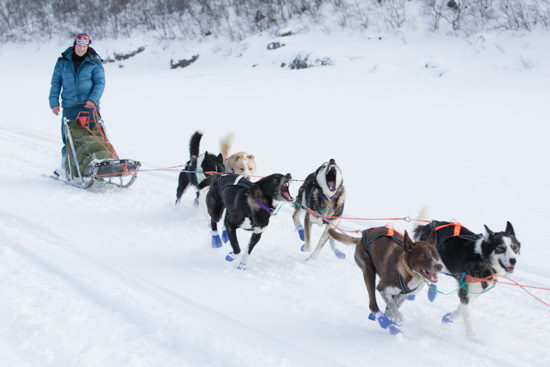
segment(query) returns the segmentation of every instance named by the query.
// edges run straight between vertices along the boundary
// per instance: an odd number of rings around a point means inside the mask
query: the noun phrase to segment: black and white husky
[[[268,224],[278,201],[293,201],[289,188],[291,177],[290,173],[285,175],[279,174],[273,174],[265,177],[254,183],[239,175],[233,174],[228,174],[216,177],[211,177],[200,186],[203,186],[206,182],[210,182],[210,188],[206,197],[206,202],[211,221],[213,248],[215,243],[221,243],[217,230],[217,224],[220,220],[225,209],[224,224],[233,250],[226,257],[226,261],[233,261],[241,252],[237,237],[236,230],[240,228],[253,232],[247,250],[242,256],[238,267],[242,269],[246,267],[248,257],[260,239]]]
[[[225,171],[222,154],[216,155],[206,152],[200,155],[200,142],[203,135],[201,132],[197,131],[191,137],[189,148],[190,148],[190,159],[186,164],[184,169],[180,172],[176,196],[176,205],[180,202],[182,196],[189,186],[191,185],[197,188],[194,204],[197,206],[200,192],[198,185],[212,174],[206,172],[223,172]]]
[[[302,241],[306,241],[302,247],[303,251],[311,251],[311,227],[313,223],[324,226],[324,230],[317,246],[308,259],[315,259],[319,254],[328,239],[332,249],[338,258],[345,258],[345,254],[337,249],[334,239],[330,237],[328,231],[330,226],[327,222],[331,222],[337,225],[340,219],[330,217],[338,217],[342,215],[344,209],[345,195],[345,189],[343,185],[343,179],[341,171],[334,159],[330,159],[330,161],[322,164],[315,172],[310,174],[300,188],[295,204],[295,210],[293,216],[293,221]],[[301,224],[299,216],[303,212],[305,212],[304,225]],[[310,210],[316,213],[311,215]]]
[[[517,261],[521,246],[516,237],[511,223],[507,222],[506,229],[502,232],[494,232],[485,225],[485,234],[475,234],[459,224],[439,221],[433,221],[428,224],[416,227],[414,231],[415,241],[426,240],[434,230],[437,236],[437,248],[443,262],[446,267],[443,271],[456,278],[461,286],[458,293],[460,303],[457,309],[443,316],[442,323],[450,323],[462,317],[464,321],[466,333],[470,336],[473,332],[471,324],[471,319],[468,307],[469,303],[479,295],[492,286],[492,282],[467,282],[467,276],[491,280],[494,276],[513,272]]]

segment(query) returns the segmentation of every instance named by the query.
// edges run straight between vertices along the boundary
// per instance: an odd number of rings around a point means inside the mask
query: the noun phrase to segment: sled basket
[[[138,161],[119,158],[114,148],[106,136],[101,118],[95,109],[91,110],[79,105],[79,108],[72,108],[66,115],[63,121],[63,131],[65,143],[66,157],[64,164],[67,182],[79,187],[88,188],[96,182],[113,185],[125,188],[131,186],[137,177],[137,171],[142,164]]]

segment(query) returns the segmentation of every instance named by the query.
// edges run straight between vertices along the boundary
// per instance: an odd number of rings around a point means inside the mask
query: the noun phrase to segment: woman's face
[[[88,47],[88,45],[84,44],[76,44],[75,47],[75,53],[80,57],[84,55],[87,51]]]

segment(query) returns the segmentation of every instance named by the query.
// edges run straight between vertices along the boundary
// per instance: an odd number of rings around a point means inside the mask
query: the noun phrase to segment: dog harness
[[[447,240],[454,237],[458,237],[470,241],[476,241],[480,239],[483,235],[479,234],[475,234],[459,223],[455,222],[451,223],[447,222],[436,221],[432,221],[430,224],[432,230],[436,231],[437,242],[437,246],[438,250]]]
[[[436,233],[438,251],[443,246],[445,242],[452,238],[457,237],[469,241],[475,242],[484,236],[483,235],[474,233],[459,223],[453,221],[452,223],[439,221],[431,221],[430,226]],[[486,272],[483,272],[480,277],[485,278],[490,275],[494,275],[495,272],[493,268],[489,266]],[[490,285],[486,282],[482,280],[481,285],[484,290]],[[460,276],[466,276],[465,272]],[[445,274],[453,276],[452,274]]]
[[[236,186],[248,190],[251,186],[252,188],[253,183],[247,180],[244,175],[238,175],[233,183],[228,182],[224,184],[221,188],[222,192],[228,187],[231,186]],[[255,201],[262,209],[272,215],[275,215],[274,210],[275,212],[275,208],[270,207],[264,203],[260,200],[256,198]],[[221,175],[223,176],[221,177],[225,176],[227,175]]]
[[[364,247],[366,252],[372,257],[370,252],[370,248],[373,243],[380,238],[385,237],[389,237],[395,242],[402,247],[404,247],[403,236],[397,235],[395,230],[391,227],[386,227],[388,231],[384,234],[380,234],[373,237],[369,239],[369,229],[364,230],[362,234],[361,241]],[[418,287],[411,290],[406,283],[399,272],[397,272],[397,279],[401,290],[400,294],[405,295],[414,292]],[[407,267],[409,265],[403,264]]]

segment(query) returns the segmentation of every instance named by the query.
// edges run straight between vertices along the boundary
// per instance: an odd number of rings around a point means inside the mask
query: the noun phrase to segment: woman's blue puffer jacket
[[[59,105],[59,95],[61,91],[62,107],[65,108],[70,107],[78,103],[84,103],[89,100],[93,101],[99,110],[99,104],[105,85],[105,76],[101,58],[97,53],[90,47],[84,59],[79,66],[75,73],[72,58],[74,50],[70,46],[57,61],[52,78],[49,99],[50,109]]]

